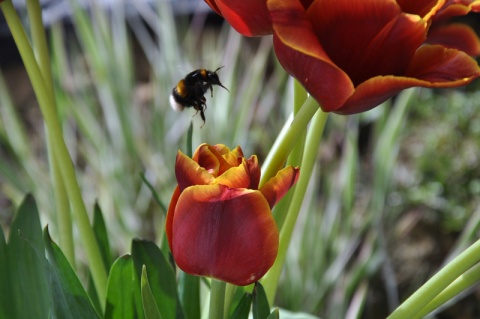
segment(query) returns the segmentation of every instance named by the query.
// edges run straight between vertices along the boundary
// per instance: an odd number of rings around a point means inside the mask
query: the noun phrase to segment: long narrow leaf
[[[253,306],[252,310],[253,316],[254,319],[266,319],[270,314],[270,309],[267,297],[264,289],[262,285],[258,282],[257,282],[254,289],[253,296]]]
[[[99,247],[105,269],[107,273],[109,272],[112,262],[108,237],[107,231],[102,212],[100,207],[97,202],[94,207],[93,227],[94,234]],[[98,297],[91,274],[90,274],[89,278],[88,289],[87,291],[97,311],[101,312],[101,302],[105,302],[99,300]]]
[[[279,319],[280,317],[279,313],[279,309],[277,308],[275,309],[274,309],[268,317],[267,319]]]
[[[251,306],[253,297],[251,293],[245,293],[235,309],[230,319],[247,319],[249,316]]]
[[[187,274],[188,273],[181,272],[179,275],[179,298],[184,310],[186,319],[200,319],[201,314],[200,305],[200,277]]]
[[[8,294],[9,296],[9,289],[10,285],[9,281],[8,270],[7,247],[4,235],[3,229],[0,224],[0,296],[3,296],[3,298],[0,298],[0,318],[9,318],[8,309],[10,308]]]
[[[124,255],[117,259],[112,266],[109,275],[107,287],[107,297],[105,315],[105,319],[128,319],[135,318],[135,311],[133,295],[133,263],[130,255]]]
[[[44,241],[47,251],[49,262],[49,267],[51,275],[50,280],[50,285],[52,289],[53,305],[54,318],[101,318],[95,310],[86,292],[72,268],[59,248],[52,240],[48,232],[48,226],[44,231]],[[38,318],[36,317],[27,317],[30,318]]]
[[[143,265],[142,269],[141,280],[141,284],[142,302],[145,315],[145,319],[160,319],[162,318],[159,311],[158,307],[156,303],[149,284],[147,273],[145,265]]]
[[[46,261],[44,257],[44,246],[42,238],[41,226],[37,207],[33,196],[27,195],[23,202],[19,207],[11,226],[8,245],[8,264],[9,269],[8,274],[10,285],[9,293],[4,297],[6,303],[8,303],[7,311],[11,311],[8,318],[46,318],[48,314],[48,307],[51,302],[46,270]],[[28,301],[28,307],[24,306]]]
[[[132,255],[135,271],[138,279],[141,278],[141,271],[144,264],[149,272],[149,280],[153,295],[158,306],[161,315],[163,319],[173,319],[183,317],[183,313],[180,306],[176,307],[179,303],[179,299],[177,294],[175,273],[158,247],[153,242],[137,239],[132,240]]]

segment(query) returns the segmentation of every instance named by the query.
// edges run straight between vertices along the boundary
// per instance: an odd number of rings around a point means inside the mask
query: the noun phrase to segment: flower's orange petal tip
[[[271,208],[287,193],[290,188],[294,186],[298,179],[301,170],[297,167],[288,166],[281,170],[273,177],[268,181],[260,188],[260,192],[264,195]]]

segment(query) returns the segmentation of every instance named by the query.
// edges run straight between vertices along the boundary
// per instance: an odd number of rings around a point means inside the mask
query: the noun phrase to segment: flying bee
[[[211,71],[204,69],[198,69],[187,74],[185,78],[181,79],[173,89],[170,98],[170,103],[172,108],[177,111],[181,111],[186,107],[193,107],[200,115],[203,121],[203,126],[206,120],[204,112],[207,108],[205,94],[210,89],[211,93],[211,97],[213,97],[213,85],[217,85],[223,88],[229,92],[229,90],[220,82],[217,71],[223,67],[219,67],[215,71]]]

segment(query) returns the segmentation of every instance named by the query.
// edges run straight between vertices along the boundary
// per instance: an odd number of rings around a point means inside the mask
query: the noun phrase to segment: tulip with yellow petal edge
[[[230,150],[226,146],[201,144],[191,158],[178,151],[175,170],[178,184],[175,190],[167,213],[166,232],[171,251],[179,268],[188,273],[201,276],[211,277],[237,285],[243,286],[258,281],[272,265],[277,255],[279,235],[271,210],[275,205],[297,181],[300,169],[287,166],[258,190],[260,175],[260,169],[256,155],[246,159],[240,147]]]

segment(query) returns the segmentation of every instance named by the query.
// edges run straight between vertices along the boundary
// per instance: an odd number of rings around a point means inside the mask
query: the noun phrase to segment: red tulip
[[[266,0],[205,0],[206,3],[217,13],[225,18],[232,26],[239,33],[246,36],[259,36],[268,34],[272,34],[272,27],[269,13],[267,9]]]
[[[298,80],[319,103],[324,111],[348,114],[366,111],[378,105],[402,90],[413,86],[432,87],[453,87],[465,85],[480,76],[480,69],[476,61],[464,52],[439,45],[424,44],[433,18],[444,5],[444,1],[401,0],[396,1],[374,0],[336,0],[334,5],[328,0],[315,0],[306,8],[299,0],[271,0],[267,2],[273,26],[275,52],[280,62],[287,71]]]
[[[177,155],[175,171],[178,184],[173,194],[167,214],[166,229],[167,238],[176,263],[184,271],[191,274],[216,278],[237,285],[246,285],[258,281],[274,263],[278,249],[279,234],[271,212],[272,208],[298,180],[299,168],[286,167],[259,189],[260,169],[256,156],[245,159],[240,147],[231,150],[223,145],[215,145],[201,144],[191,159],[179,151]]]

